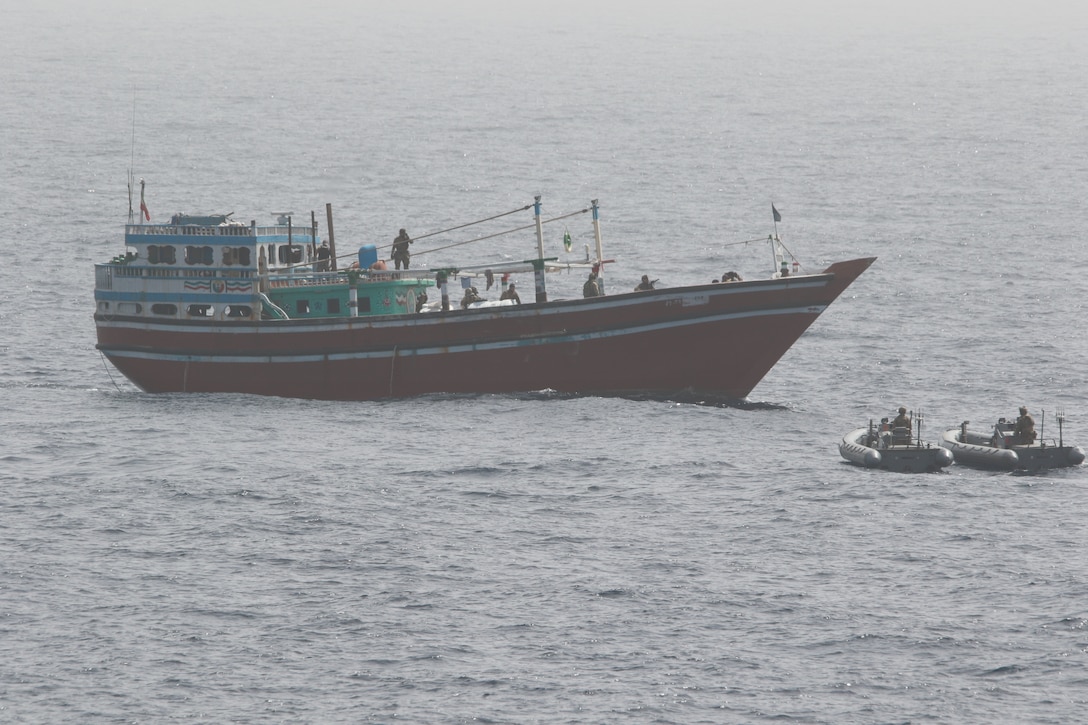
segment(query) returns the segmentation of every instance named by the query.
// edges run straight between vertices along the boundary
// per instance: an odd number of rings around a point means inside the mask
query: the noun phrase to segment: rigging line
[[[435,231],[412,237],[410,238],[413,242],[417,240],[461,229],[478,224],[490,221],[533,208],[533,203],[522,207],[472,222],[459,225],[442,230]],[[356,254],[350,253],[351,254],[337,255],[336,260],[349,258],[353,258]],[[393,244],[388,244],[380,247],[376,247],[376,250],[381,251],[387,250],[392,248]]]
[[[414,253],[417,256],[428,253],[446,250],[447,249],[485,240],[494,238],[508,234],[535,228],[535,223],[499,232],[486,236],[460,242],[456,242],[451,244]],[[575,212],[541,221],[541,225],[546,224],[561,220],[584,213],[586,213],[590,210],[587,208]]]
[[[135,125],[136,121],[136,90],[134,86],[133,97],[132,128],[130,143],[130,173],[132,172],[132,168],[134,164]]]
[[[460,229],[531,209],[534,205],[530,204],[520,208],[477,221],[413,237],[413,241]],[[415,256],[493,238],[507,234],[534,228],[536,223],[508,230],[482,237],[452,244],[432,249],[415,252]],[[540,223],[546,224],[590,212],[589,207],[574,212],[544,220]],[[337,260],[355,257],[355,252],[336,256]],[[392,248],[392,244],[376,247],[376,251],[384,251]],[[306,263],[295,266],[307,266]]]
[[[542,224],[550,223],[571,217],[581,214],[588,213],[590,210],[590,208],[583,208],[583,209],[563,215],[555,217],[542,221]]]
[[[133,218],[133,212],[132,199],[134,176],[133,170],[134,162],[135,129],[136,117],[136,89],[134,85],[133,94],[132,126],[130,144],[130,165],[127,182],[128,190],[128,221],[131,225]]]
[[[720,244],[723,247],[736,246],[741,245],[745,245],[758,242],[766,242],[768,237],[762,237],[760,238]]]
[[[513,214],[522,212],[532,208],[534,204],[530,204],[519,208],[476,221],[463,224],[446,229],[432,232],[412,237],[413,241],[453,231],[489,221]]]
[[[800,260],[798,260],[796,256],[779,240],[779,244],[783,250],[788,254],[791,259],[800,264]]]
[[[486,240],[494,238],[508,234],[535,228],[535,223],[520,227],[469,240],[449,244],[444,246],[417,252],[414,254],[417,256],[428,253],[435,252]]]
[[[106,359],[105,355],[100,350],[100,355],[102,359],[104,367],[111,382],[114,386],[118,393],[122,392],[113,377]]]
[[[390,365],[389,388],[389,396],[393,398],[394,370],[399,346],[394,345],[394,347]]]

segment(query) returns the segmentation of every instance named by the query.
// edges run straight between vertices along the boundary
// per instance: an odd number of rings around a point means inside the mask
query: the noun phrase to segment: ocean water
[[[1085,10],[925,3],[894,12],[840,1],[829,5],[679,3],[632,8],[601,4],[190,3],[166,8],[118,0],[74,5],[55,1],[3,7],[7,32],[0,50],[0,282],[0,485],[0,721],[17,723],[238,722],[1066,723],[1083,721],[1088,699],[1088,468],[1025,476],[952,467],[942,474],[907,476],[851,468],[836,452],[842,434],[904,405],[924,412],[927,439],[968,419],[981,427],[1028,404],[1050,438],[1064,410],[1066,441],[1087,445],[1088,141],[1084,134]],[[546,218],[577,210],[599,198],[610,290],[633,286],[644,272],[669,286],[709,280],[732,268],[751,278],[770,273],[766,248],[732,243],[772,234],[771,203],[783,214],[777,231],[810,271],[844,257],[879,257],[740,406],[548,394],[434,397],[370,403],[334,403],[239,396],[145,395],[126,382],[94,349],[93,264],[121,253],[128,169],[146,180],[151,215],[231,212],[246,222],[289,209],[300,219],[333,204],[338,245],[388,244],[401,226],[418,235],[515,209],[542,195]],[[528,258],[536,243],[530,232],[434,254],[415,248],[415,264]],[[580,256],[593,234],[584,215],[547,228],[557,256],[564,223]],[[578,295],[580,274],[554,279],[553,295]]]

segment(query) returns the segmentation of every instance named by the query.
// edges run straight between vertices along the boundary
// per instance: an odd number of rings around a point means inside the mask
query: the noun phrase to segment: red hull
[[[698,286],[580,300],[432,314],[309,320],[277,320],[257,322],[163,321],[96,315],[99,348],[126,377],[148,392],[232,392],[319,399],[362,400],[436,393],[499,393],[549,389],[574,393],[695,392],[744,398],[830,303],[874,261],[871,257],[835,264],[822,274],[777,280]]]

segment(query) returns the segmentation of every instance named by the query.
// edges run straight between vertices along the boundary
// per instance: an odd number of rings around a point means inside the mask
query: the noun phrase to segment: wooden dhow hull
[[[329,400],[368,400],[438,393],[507,393],[547,389],[580,394],[671,393],[683,391],[744,398],[817,318],[875,259],[863,258],[834,264],[822,273],[759,281],[691,286],[592,298],[433,313],[316,319],[262,320],[166,320],[95,314],[99,350],[132,382],[147,392],[243,393]]]

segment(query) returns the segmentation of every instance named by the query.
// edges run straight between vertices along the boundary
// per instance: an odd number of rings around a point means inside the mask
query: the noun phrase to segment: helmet
[[[897,411],[901,414],[905,414],[907,411],[908,410],[904,407],[900,407]]]

